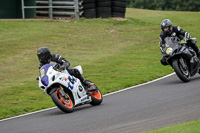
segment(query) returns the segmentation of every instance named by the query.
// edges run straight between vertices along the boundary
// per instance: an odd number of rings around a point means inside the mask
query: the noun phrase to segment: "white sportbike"
[[[103,98],[101,93],[97,86],[93,83],[91,82],[92,85],[89,87],[83,85],[78,78],[75,77],[70,75],[67,70],[60,70],[59,67],[61,65],[55,64],[46,64],[40,68],[40,75],[38,79],[39,81],[39,86],[44,92],[50,96],[57,107],[61,110],[67,113],[73,112],[74,108],[74,107],[85,104],[90,104],[94,106],[102,103]],[[82,67],[77,65],[76,70],[77,68],[82,75],[83,72]]]

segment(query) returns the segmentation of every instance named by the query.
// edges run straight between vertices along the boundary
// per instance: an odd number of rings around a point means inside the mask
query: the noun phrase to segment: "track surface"
[[[185,122],[195,120],[200,118],[200,76],[198,75],[192,78],[189,83],[183,83],[178,79],[176,75],[171,76],[166,78],[155,82],[137,87],[119,93],[111,94],[113,95],[104,96],[104,102],[99,106],[94,106],[86,105],[76,108],[74,112],[69,114],[63,113],[57,108],[46,111],[4,121],[0,121],[0,133],[132,133],[141,132],[176,124]]]

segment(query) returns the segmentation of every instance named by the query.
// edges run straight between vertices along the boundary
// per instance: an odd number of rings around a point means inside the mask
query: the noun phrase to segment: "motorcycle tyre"
[[[99,89],[97,91],[99,92],[96,94],[91,94],[91,98],[93,100],[89,103],[94,106],[99,105],[102,103],[103,99],[102,95]],[[92,91],[88,91],[91,93],[92,93]]]
[[[73,112],[74,108],[74,105],[71,99],[72,98],[69,99],[70,105],[66,104],[64,100],[63,98],[62,100],[62,96],[59,94],[59,90],[54,91],[51,95],[51,97],[54,103],[58,108],[64,112],[69,113]],[[68,97],[71,97],[69,96],[68,94]]]
[[[179,78],[181,80],[186,83],[187,82],[189,82],[191,77],[189,72],[188,71],[189,76],[187,77],[182,73],[179,67],[178,63],[178,59],[176,59],[172,62],[172,66],[176,74]]]

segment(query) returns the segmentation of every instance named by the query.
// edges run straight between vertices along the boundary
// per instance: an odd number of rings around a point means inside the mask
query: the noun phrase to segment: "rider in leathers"
[[[53,62],[55,62],[61,65],[61,68],[67,68],[67,70],[69,73],[71,75],[79,79],[80,79],[81,83],[84,84],[84,85],[89,87],[91,85],[90,82],[89,82],[83,78],[83,77],[80,73],[78,69],[74,68],[71,68],[69,67],[70,65],[69,61],[68,61],[60,55],[58,54],[51,54],[49,48],[47,47],[42,47],[37,50],[37,55],[40,62],[39,66],[39,70],[43,65],[48,64],[52,61]]]
[[[173,26],[171,21],[168,19],[166,19],[161,22],[161,26],[162,32],[160,34],[160,49],[163,54],[164,51],[163,50],[165,47],[165,40],[164,42],[165,37],[177,36],[180,40],[187,39],[185,40],[189,40],[191,37],[189,33],[185,31],[181,28],[178,26]],[[196,52],[197,56],[198,58],[199,56],[199,50],[198,46],[194,43],[192,42],[188,42],[187,45],[188,45]],[[163,56],[161,59],[161,64],[165,65],[169,65],[168,64]]]

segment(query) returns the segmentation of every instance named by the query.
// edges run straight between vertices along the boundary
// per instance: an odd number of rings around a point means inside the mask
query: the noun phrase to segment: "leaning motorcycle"
[[[189,46],[186,44],[192,42],[192,43],[196,43],[196,38],[192,38],[189,40],[187,40],[187,43],[181,43],[179,38],[177,37],[166,37],[165,40],[165,47],[163,51],[163,56],[166,60],[169,65],[171,65],[175,72],[178,77],[184,82],[189,82],[192,75],[193,76],[199,72],[200,64],[199,58],[197,56],[195,51]]]
[[[76,107],[85,104],[90,104],[94,106],[97,105],[101,104],[103,99],[102,95],[99,89],[95,84],[91,82],[91,86],[89,87],[82,84],[79,79],[75,77],[70,75],[67,70],[60,70],[60,65],[58,64],[46,64],[40,68],[40,75],[38,79],[39,81],[39,86],[44,92],[50,96],[57,107],[64,112],[68,113],[73,112],[75,106]],[[82,67],[77,65],[76,70],[77,68],[82,75],[83,72]]]

